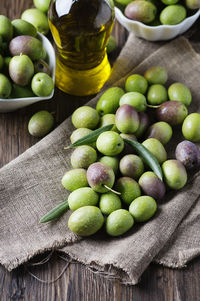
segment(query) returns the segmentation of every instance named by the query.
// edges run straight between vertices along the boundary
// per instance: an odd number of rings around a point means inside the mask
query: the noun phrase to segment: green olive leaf
[[[66,149],[67,149],[83,145],[87,145],[93,142],[96,142],[97,139],[100,134],[106,131],[107,131],[111,130],[114,125],[115,124],[111,124],[107,125],[103,127],[99,128],[95,130],[89,134],[83,137],[67,147],[63,148]]]
[[[65,201],[61,203],[52,209],[46,214],[43,216],[39,222],[40,223],[45,223],[53,220],[59,217],[65,213],[69,208],[69,206],[68,201]]]
[[[158,161],[154,155],[144,146],[140,143],[136,141],[131,140],[126,138],[123,138],[123,140],[133,147],[134,150],[142,157],[145,162],[155,173],[162,182],[163,178],[163,175],[161,167]]]

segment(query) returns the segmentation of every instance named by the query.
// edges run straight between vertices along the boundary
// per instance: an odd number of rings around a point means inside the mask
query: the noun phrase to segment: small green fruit
[[[157,205],[155,200],[152,197],[148,196],[141,196],[137,198],[130,204],[129,211],[133,217],[136,222],[144,222],[150,219],[155,213],[157,209]]]
[[[48,11],[51,0],[33,0],[33,2],[36,8],[45,13],[49,12]]]
[[[148,103],[152,105],[159,105],[167,101],[168,100],[168,96],[166,88],[162,85],[158,84],[153,84],[155,85],[151,85],[149,89],[148,88],[147,99]]]
[[[28,36],[36,37],[37,33],[37,31],[35,27],[30,23],[24,20],[20,19],[16,19],[12,21],[12,23],[14,30],[14,35],[17,36],[25,35]]]
[[[35,74],[33,78],[32,77],[31,87],[34,94],[40,97],[46,97],[51,95],[54,89],[54,84],[53,80],[48,74],[44,73],[40,72],[42,73],[39,73]]]
[[[176,160],[167,160],[162,164],[162,168],[164,176],[164,179],[167,185],[172,189],[178,190],[182,188],[186,184],[187,180],[187,174],[184,166],[180,161]]]
[[[71,164],[73,168],[87,168],[93,163],[97,160],[97,154],[95,150],[90,146],[86,145],[82,145],[82,146],[77,147],[73,152],[71,156]]]
[[[115,114],[106,114],[101,117],[99,127],[102,127],[110,124],[114,124],[114,125],[111,130],[114,131],[118,132],[118,131],[115,125]]]
[[[43,12],[36,8],[31,8],[24,11],[21,17],[21,19],[31,23],[40,33],[44,34],[44,35],[48,33],[49,29],[48,19],[46,15]]]
[[[106,231],[109,235],[114,236],[119,236],[123,234],[129,230],[134,224],[134,220],[130,213],[127,210],[123,209],[118,209],[110,214],[107,219],[106,222]]]
[[[4,15],[0,15],[0,34],[2,37],[4,41],[10,41],[12,39],[13,35],[13,27],[11,23],[10,19],[9,19],[5,16]]]
[[[142,143],[157,159],[160,164],[167,160],[167,153],[164,147],[161,142],[157,139],[153,138],[148,138]]]
[[[130,76],[129,76],[126,81],[125,84],[125,90],[128,92],[138,92],[142,94],[145,94],[147,90],[148,86],[148,83],[146,79],[142,76],[138,74],[134,74]]]
[[[72,211],[74,211],[81,207],[86,206],[96,206],[98,202],[99,198],[98,194],[89,187],[84,187],[80,188],[75,190],[76,191],[71,192],[68,198],[68,200],[69,206]]]
[[[106,156],[104,156],[100,158],[99,161],[100,162],[112,168],[115,174],[115,176],[118,172],[119,166],[119,159],[116,157]]]
[[[68,225],[69,229],[77,235],[82,236],[88,236],[92,235],[98,231],[103,225],[104,221],[104,218],[99,208],[98,208],[94,206],[85,206],[80,208],[73,212],[68,221]]]
[[[70,140],[72,144],[76,142],[78,140],[91,133],[92,131],[91,129],[85,128],[79,128],[75,130],[74,130],[71,135],[70,138]],[[96,147],[96,142],[93,142],[90,144],[88,144],[94,148]]]
[[[120,106],[124,105],[125,104],[131,105],[137,112],[142,112],[146,110],[147,103],[146,102],[146,97],[142,94],[138,92],[127,92],[129,93],[125,93],[120,99]]]
[[[186,139],[191,141],[194,142],[199,142],[200,140],[200,114],[198,113],[191,113],[193,114],[189,114],[185,119],[182,126],[182,131],[183,135]]]
[[[28,85],[34,73],[34,67],[32,62],[30,58],[26,55],[21,55],[19,56],[14,56],[11,60],[9,66],[9,74],[14,83],[15,83],[21,86],[25,86]]]
[[[166,71],[163,67],[157,66],[152,66],[145,72],[144,76],[149,83],[150,84],[157,84],[164,85],[166,82],[168,78],[167,72]]]
[[[99,206],[103,214],[108,215],[114,211],[120,209],[121,209],[121,201],[119,197],[114,193],[110,192],[109,192],[101,195],[100,199]]]
[[[118,133],[111,131],[108,131],[101,133],[97,139],[96,144],[98,151],[107,156],[114,156],[119,154],[123,150],[124,146],[124,142],[123,140]]]
[[[187,12],[185,7],[181,5],[176,4],[174,5],[170,5],[164,8],[161,12],[160,16],[160,20],[163,25],[175,25],[180,23],[186,18]]]
[[[2,99],[8,98],[11,93],[12,88],[11,84],[9,80],[5,75],[0,73],[0,98],[4,98]]]
[[[76,168],[78,169],[73,169],[67,172],[66,172],[61,181],[64,188],[70,191],[73,191],[79,188],[83,187],[87,187],[88,185],[87,177],[86,174],[86,170],[81,168]]]
[[[181,83],[175,83],[171,85],[168,90],[169,99],[173,101],[178,101],[182,102],[185,106],[189,106],[190,105],[192,100],[192,96],[190,91],[188,87]]]
[[[75,128],[85,128],[94,129],[96,128],[98,123],[99,123],[99,117],[98,113],[94,108],[87,106],[83,106],[76,109],[72,115],[72,122]]]
[[[125,204],[130,205],[131,202],[138,197],[141,196],[141,190],[139,184],[133,179],[129,177],[122,177],[118,179],[115,185],[115,190],[121,193],[120,197]]]
[[[96,109],[100,115],[110,114],[108,113],[114,114],[118,108],[119,106],[119,101],[122,96],[124,93],[123,89],[122,89],[118,87],[112,87],[107,90],[102,94],[97,103]]]
[[[28,130],[31,135],[37,137],[41,137],[47,134],[52,128],[54,124],[54,119],[52,115],[47,111],[43,111],[40,111],[34,114],[29,121],[28,126]]]

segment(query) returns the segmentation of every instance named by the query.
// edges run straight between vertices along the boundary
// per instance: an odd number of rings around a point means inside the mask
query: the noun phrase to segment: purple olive
[[[156,199],[154,200],[160,200],[164,197],[166,190],[164,183],[152,172],[150,171],[143,173],[138,182],[144,193],[144,194],[152,197]]]
[[[191,169],[196,169],[200,167],[200,151],[198,147],[192,142],[187,140],[184,140],[177,145],[175,153],[176,159],[182,162],[182,163],[188,170]]]
[[[138,113],[139,115],[139,126],[136,132],[134,133],[137,138],[140,138],[144,133],[147,129],[150,123],[150,120],[148,115],[146,114],[148,113],[142,112]]]
[[[188,114],[188,111],[185,105],[179,101],[168,101],[158,106],[160,107],[156,109],[157,119],[160,121],[164,121],[168,123],[173,126],[181,124]]]

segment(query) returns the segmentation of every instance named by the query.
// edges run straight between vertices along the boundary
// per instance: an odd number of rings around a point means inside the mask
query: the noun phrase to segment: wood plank
[[[78,300],[91,301],[95,300],[102,301],[122,300],[145,301],[195,301],[199,300],[200,294],[200,287],[199,283],[200,275],[200,259],[195,259],[185,270],[175,270],[169,269],[153,264],[146,270],[137,286],[126,286],[121,284],[119,280],[109,280],[93,273],[83,265],[79,264],[71,264],[63,276],[57,282],[50,285],[44,284],[39,282],[30,275],[24,267],[19,268],[10,273],[6,271],[3,267],[0,267],[0,300],[5,301],[9,300],[16,301],[20,300],[33,301],[80,301]],[[68,96],[58,90],[53,100],[30,106],[17,112],[6,114],[0,114],[0,166],[6,164],[39,140],[30,136],[27,131],[27,124],[30,117],[33,113],[39,110],[44,109],[55,112],[57,124],[61,123],[66,117],[70,115],[75,108],[86,102],[90,98],[83,98]],[[49,263],[39,267],[29,269],[39,277],[46,280],[54,279],[62,270],[65,264],[57,255],[53,255]],[[12,19],[20,16],[21,12],[32,5],[32,0],[0,0],[0,13],[8,16]],[[113,30],[118,42],[118,54],[127,37],[127,32],[117,23]]]

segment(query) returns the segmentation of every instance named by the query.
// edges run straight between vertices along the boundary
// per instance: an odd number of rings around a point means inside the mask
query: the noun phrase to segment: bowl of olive
[[[17,19],[11,22],[7,17],[0,15],[0,35],[0,112],[10,112],[32,104],[39,101],[51,99],[54,93],[55,73],[55,67],[56,63],[55,54],[53,47],[47,38],[43,34],[39,33],[33,25],[21,19]]]
[[[186,2],[179,4],[178,0],[148,0],[115,0],[115,11],[117,20],[129,31],[134,33],[137,36],[145,39],[151,41],[169,40],[187,31],[194,23],[198,19],[200,12],[198,1],[194,0],[191,4],[191,0],[186,0]]]

